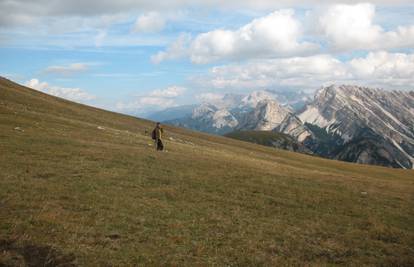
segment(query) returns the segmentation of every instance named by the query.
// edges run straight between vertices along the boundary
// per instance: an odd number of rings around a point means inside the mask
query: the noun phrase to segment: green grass
[[[260,144],[265,143],[270,139],[274,139],[278,140],[279,139],[287,141],[289,141],[293,140],[292,138],[285,134],[276,132],[268,131],[236,131],[225,135],[225,136],[237,139],[244,140],[250,140],[259,142]]]
[[[32,265],[129,266],[133,265],[168,266],[221,266],[334,265],[413,266],[414,259],[414,171],[392,169],[333,161],[171,127],[166,127],[166,153],[156,153],[149,136],[143,133],[154,126],[151,122],[76,104],[42,94],[1,79],[0,88],[0,265]]]
[[[234,131],[224,135],[227,137],[239,140],[272,147],[275,146],[274,142],[280,143],[280,145],[289,145],[298,144],[293,138],[288,135],[281,133],[269,131]]]

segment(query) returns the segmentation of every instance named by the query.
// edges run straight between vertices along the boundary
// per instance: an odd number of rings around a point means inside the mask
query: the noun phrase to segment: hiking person
[[[162,141],[163,128],[161,126],[160,122],[157,122],[155,127],[153,131],[152,132],[152,138],[155,142],[156,149],[159,151],[161,151],[164,149],[164,145]]]

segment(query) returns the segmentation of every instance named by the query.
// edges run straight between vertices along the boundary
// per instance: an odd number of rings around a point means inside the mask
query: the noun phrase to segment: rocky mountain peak
[[[285,118],[289,114],[289,110],[283,107],[275,100],[267,99],[258,102],[255,109],[248,113],[241,124],[238,126],[242,129],[261,130],[272,130],[280,124]]]
[[[248,106],[254,108],[261,102],[267,100],[274,100],[274,96],[270,93],[266,91],[254,91],[243,98],[242,98],[241,102],[241,106]]]
[[[202,104],[193,109],[192,116],[190,116],[194,119],[200,118],[203,117],[212,117],[217,110],[217,107],[211,104],[207,103],[202,103]]]
[[[335,141],[341,145],[350,144],[358,139],[371,140],[369,143],[364,143],[364,145],[375,143],[383,143],[384,149],[389,155],[393,155],[394,158],[398,158],[398,162],[393,160],[389,157],[394,167],[400,165],[405,167],[412,168],[413,164],[414,148],[414,112],[414,99],[409,93],[398,91],[389,91],[364,87],[349,85],[331,85],[318,91],[313,102],[309,104],[304,112],[298,115],[302,121],[316,126],[322,129],[329,134],[339,136],[340,140]],[[368,131],[370,133],[368,138],[367,136]]]
[[[213,100],[208,101],[206,102],[205,100],[204,104],[206,104],[213,105],[219,109],[224,109],[222,108],[231,109],[237,107],[240,103],[243,97],[242,95],[229,93],[227,94],[226,94]]]
[[[367,88],[350,85],[336,85],[334,84],[326,87],[323,87],[316,92],[315,96],[315,100],[319,104],[325,104],[323,105],[331,104],[335,100],[343,104],[347,103],[345,99],[349,98],[353,96],[360,96],[365,93],[371,89]]]

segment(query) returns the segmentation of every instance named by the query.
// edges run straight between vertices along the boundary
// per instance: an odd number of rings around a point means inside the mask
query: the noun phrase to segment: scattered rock
[[[105,130],[105,128],[101,126],[98,126],[97,129],[101,130]]]
[[[362,190],[361,195],[367,195],[367,192],[363,191]]]
[[[24,132],[24,130],[20,127],[15,127],[14,130]]]

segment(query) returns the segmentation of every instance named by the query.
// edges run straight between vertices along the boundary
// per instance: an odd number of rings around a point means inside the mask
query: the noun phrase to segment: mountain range
[[[329,158],[358,163],[379,165],[391,167],[412,169],[414,161],[414,92],[393,91],[350,85],[332,85],[318,89],[315,94],[313,99],[298,95],[281,104],[277,93],[270,91],[255,91],[247,95],[239,95],[227,94],[217,101],[205,102],[192,108],[191,114],[187,108],[187,113],[174,119],[168,118],[165,123],[210,133],[219,134],[226,134],[236,131],[272,131],[289,135],[313,152],[314,154]],[[289,103],[295,103],[294,107]]]

